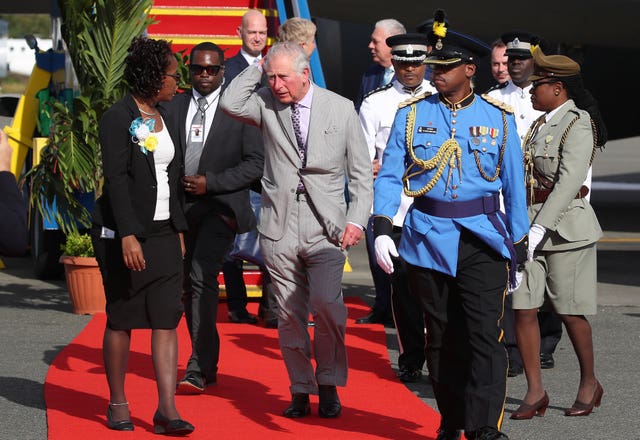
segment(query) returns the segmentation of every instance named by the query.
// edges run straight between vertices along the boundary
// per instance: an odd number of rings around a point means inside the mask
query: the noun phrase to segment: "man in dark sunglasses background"
[[[201,394],[208,385],[216,384],[220,341],[216,326],[219,286],[217,280],[225,256],[233,244],[236,234],[247,232],[256,226],[256,220],[249,202],[249,187],[261,177],[263,168],[263,147],[261,135],[257,128],[236,121],[217,108],[224,75],[224,52],[214,43],[202,42],[191,50],[189,67],[192,90],[176,96],[171,103],[174,122],[179,130],[181,148],[175,150],[184,152],[184,169],[183,187],[185,195],[185,211],[189,229],[185,236],[186,253],[185,257],[183,297],[186,318],[192,344],[192,352],[183,378],[176,389],[179,394]]]

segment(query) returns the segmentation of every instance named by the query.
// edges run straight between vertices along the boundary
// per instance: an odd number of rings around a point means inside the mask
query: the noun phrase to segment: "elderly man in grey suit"
[[[275,287],[278,304],[278,328],[281,351],[290,378],[291,404],[284,411],[284,416],[292,418],[303,417],[310,413],[309,394],[319,394],[319,416],[328,418],[339,417],[342,407],[335,387],[346,385],[348,367],[345,340],[347,310],[343,300],[341,286],[344,263],[349,247],[357,244],[362,237],[372,201],[372,170],[363,133],[352,102],[312,83],[309,78],[309,61],[299,44],[284,42],[273,46],[261,64],[247,68],[230,83],[220,102],[222,109],[240,120],[259,126],[263,134],[265,145],[265,166],[262,181],[262,202],[258,227],[262,252]],[[315,371],[311,362],[312,348],[307,326],[309,311],[314,315],[315,327],[313,351],[317,365]],[[260,83],[263,67],[269,80],[269,86],[256,90],[256,85]],[[349,203],[345,201],[345,177],[348,181]]]

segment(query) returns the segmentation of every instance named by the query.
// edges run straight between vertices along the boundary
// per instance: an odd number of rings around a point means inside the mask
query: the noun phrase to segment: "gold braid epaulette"
[[[398,109],[400,109],[417,102],[426,98],[432,95],[432,93],[428,91],[410,98],[402,102],[398,105]]]
[[[514,113],[514,109],[509,105],[500,100],[493,97],[487,94],[482,94],[481,97],[486,101],[496,107],[500,109],[505,111],[505,112],[513,114]]]

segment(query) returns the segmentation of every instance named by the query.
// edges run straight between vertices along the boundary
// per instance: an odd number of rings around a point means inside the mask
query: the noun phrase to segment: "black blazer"
[[[233,79],[241,72],[249,66],[248,62],[245,59],[239,51],[236,55],[230,58],[225,61],[224,83],[222,87],[223,91]],[[269,83],[266,74],[263,74],[260,85],[257,87],[268,87]]]
[[[225,61],[225,68],[224,72],[225,86],[232,80],[249,65],[246,60],[239,51],[237,54],[230,58]]]
[[[93,223],[116,231],[119,237],[134,235],[140,238],[145,237],[153,221],[157,196],[157,185],[153,153],[144,154],[138,145],[133,143],[129,130],[131,122],[141,115],[131,95],[127,95],[105,112],[99,123],[99,137],[102,155],[104,179],[103,191],[94,208],[93,215]],[[170,216],[173,227],[178,231],[187,230],[187,223],[184,215],[183,202],[184,196],[180,180],[183,173],[183,147],[178,138],[176,127],[164,108],[157,106],[169,131],[175,147],[174,157],[168,167],[168,173],[170,192]]]
[[[207,194],[196,198],[198,202],[208,203],[212,209],[218,210],[225,215],[232,215],[237,221],[237,233],[247,232],[256,226],[256,220],[249,202],[249,188],[258,183],[262,175],[264,162],[264,151],[261,133],[257,128],[240,122],[227,115],[218,107],[206,138],[197,173],[206,177]],[[188,92],[175,96],[168,107],[178,128],[179,140],[183,154],[186,150],[186,119],[192,94]]]
[[[360,107],[365,96],[370,92],[378,88],[384,76],[385,68],[376,63],[374,63],[368,67],[362,77],[358,95],[356,98],[355,105],[356,111],[360,112],[359,111]]]

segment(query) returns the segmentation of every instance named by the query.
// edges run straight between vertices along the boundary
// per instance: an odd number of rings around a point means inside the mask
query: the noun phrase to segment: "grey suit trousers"
[[[301,393],[318,394],[318,385],[331,385],[342,386],[346,384],[348,367],[345,340],[347,311],[342,294],[342,278],[346,256],[339,246],[329,240],[307,195],[299,195],[286,226],[284,236],[279,240],[273,240],[261,235],[260,242],[266,266],[272,278],[278,306],[278,328],[281,351],[289,376],[291,393]],[[307,324],[310,310],[314,319],[313,351]],[[315,373],[311,360],[312,352],[315,356],[316,364]]]

